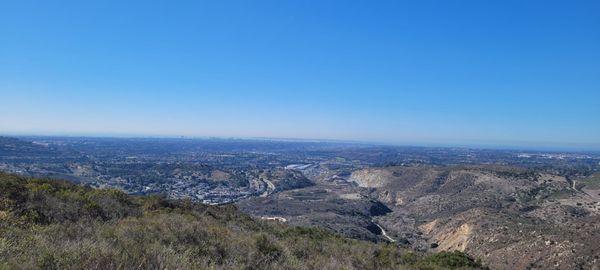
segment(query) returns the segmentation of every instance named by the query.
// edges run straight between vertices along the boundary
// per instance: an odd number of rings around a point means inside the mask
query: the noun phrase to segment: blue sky
[[[159,135],[311,138],[373,141],[406,144],[467,145],[515,145],[533,147],[572,147],[600,149],[600,1],[328,1],[76,1],[3,1],[0,5],[0,134]]]

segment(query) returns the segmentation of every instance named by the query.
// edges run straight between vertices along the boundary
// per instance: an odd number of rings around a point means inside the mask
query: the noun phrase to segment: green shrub
[[[480,267],[480,264],[475,261],[464,253],[457,251],[451,252],[442,252],[431,255],[425,257],[421,263],[421,265],[432,266],[436,266],[446,268],[466,268],[470,267],[474,268],[476,267]]]

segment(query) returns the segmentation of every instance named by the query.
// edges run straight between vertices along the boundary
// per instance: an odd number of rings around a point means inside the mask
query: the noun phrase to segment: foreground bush
[[[416,269],[477,268],[481,266],[462,253],[442,253],[427,257],[420,256],[387,244],[377,244],[344,238],[318,229],[293,227],[255,220],[240,212],[233,206],[210,206],[193,203],[187,200],[169,201],[156,196],[133,197],[116,190],[96,190],[60,181],[21,178],[13,175],[0,174],[0,268],[5,269]]]

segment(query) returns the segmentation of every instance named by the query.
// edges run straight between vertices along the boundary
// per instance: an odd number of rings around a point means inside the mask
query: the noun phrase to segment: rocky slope
[[[242,211],[258,218],[265,218],[282,217],[289,225],[318,227],[356,239],[376,241],[383,240],[380,230],[372,220],[373,216],[385,215],[390,212],[389,208],[383,204],[359,193],[360,191],[350,186],[328,185],[321,184],[315,186],[275,193],[267,197],[251,198],[236,203]]]

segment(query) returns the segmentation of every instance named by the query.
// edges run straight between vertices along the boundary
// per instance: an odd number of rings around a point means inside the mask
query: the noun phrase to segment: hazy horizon
[[[4,104],[0,107],[0,134],[61,135],[109,135],[319,139],[416,145],[513,147],[527,149],[563,149],[596,151],[600,148],[600,20],[595,11],[600,10],[600,3],[593,1],[501,1],[497,2],[465,1],[460,3],[383,1],[374,5],[361,2],[327,1],[318,3],[267,1],[250,3],[241,1],[207,3],[183,2],[176,5],[166,2],[138,2],[104,1],[100,3],[65,1],[61,5],[20,1],[5,4],[0,12],[0,34],[7,38],[0,45],[0,95]]]
[[[202,140],[207,139],[234,140],[256,140],[302,142],[335,143],[349,144],[409,147],[421,147],[464,148],[499,150],[532,151],[569,152],[586,152],[593,153],[600,152],[600,147],[575,143],[571,144],[561,144],[549,142],[495,142],[473,141],[469,143],[452,142],[396,141],[379,141],[357,140],[351,140],[320,138],[261,137],[241,136],[212,136],[192,135],[128,134],[106,133],[93,134],[87,133],[8,133],[0,133],[0,136],[26,138],[42,137],[55,138],[65,137],[66,138],[104,138],[127,139],[198,139]]]

